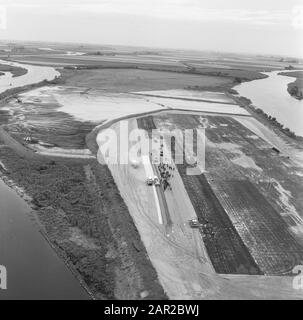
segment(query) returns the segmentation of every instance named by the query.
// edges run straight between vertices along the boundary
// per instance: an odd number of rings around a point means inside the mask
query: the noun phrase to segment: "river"
[[[293,77],[278,75],[281,71],[273,71],[271,72],[263,73],[269,76],[267,78],[243,83],[235,87],[239,94],[251,100],[253,105],[261,109],[266,113],[274,117],[282,124],[298,135],[303,136],[303,100],[298,100],[290,96],[287,90],[287,86],[290,82],[294,82],[295,78]]]
[[[26,202],[21,198],[0,179],[0,265],[6,266],[7,272],[7,290],[0,289],[0,300],[7,299],[75,299],[80,300],[89,299],[89,296],[80,283],[69,269],[56,253],[39,231],[39,229],[30,218],[30,209]],[[0,60],[0,63],[13,65],[22,67],[28,70],[27,74],[19,77],[12,77],[11,72],[6,72],[4,76],[0,76],[0,93],[5,91],[5,90],[39,82],[45,79],[51,80],[60,75],[54,68],[26,65],[15,63],[10,63]]]
[[[38,230],[38,228],[30,218],[30,209],[26,202],[17,195],[13,190],[6,186],[2,180],[0,180],[0,265],[4,265],[7,269],[7,290],[0,290],[0,300],[7,299],[89,299],[86,291],[82,288],[79,282],[56,253]]]
[[[36,83],[40,82],[44,80],[52,80],[61,74],[52,67],[47,67],[35,66],[23,64],[2,60],[0,60],[0,64],[5,64],[13,66],[20,67],[27,69],[27,73],[21,76],[17,77],[13,77],[10,72],[4,72],[4,75],[0,76],[0,94],[8,89],[15,88]]]

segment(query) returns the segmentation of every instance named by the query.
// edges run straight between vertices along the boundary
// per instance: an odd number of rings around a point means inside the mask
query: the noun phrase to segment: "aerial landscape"
[[[0,38],[0,264],[8,271],[7,288],[0,287],[0,300],[20,299],[141,300],[303,299],[303,280],[299,289],[295,284],[295,270],[303,264],[303,51],[286,53],[254,52],[211,48],[182,48],[182,42],[176,47],[140,44],[105,44],[101,41],[67,41],[6,35]]]

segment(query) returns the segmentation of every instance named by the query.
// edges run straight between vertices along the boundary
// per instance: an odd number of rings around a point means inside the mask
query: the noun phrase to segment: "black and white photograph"
[[[154,315],[202,316],[201,300],[303,300],[303,0],[0,0],[0,300],[78,300],[107,302],[99,311],[102,316],[140,317]]]

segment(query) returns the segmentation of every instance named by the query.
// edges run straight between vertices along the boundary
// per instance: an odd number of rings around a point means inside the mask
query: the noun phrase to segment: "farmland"
[[[210,236],[206,234],[203,239],[209,255],[216,272],[221,273],[227,273],[231,274],[235,273],[256,274],[262,274],[262,273],[251,256],[247,248],[244,244],[222,206],[207,181],[204,175],[196,176],[187,176],[184,165],[178,165],[178,169],[190,198],[197,214],[198,219],[202,222],[207,221],[214,235]]]
[[[303,261],[302,248],[294,238],[289,231],[286,223],[283,219],[268,202],[264,196],[260,193],[253,183],[247,180],[231,180],[221,181],[212,181],[211,184],[216,195],[242,239],[252,256],[261,270],[266,274],[276,275],[291,274],[293,267],[299,264]]]
[[[127,92],[149,90],[162,90],[179,88],[182,89],[187,86],[204,86],[208,85],[213,86],[217,86],[232,85],[232,79],[212,76],[201,76],[193,74],[148,70],[139,70],[125,67],[120,69],[106,69],[82,70],[76,71],[66,70],[62,70],[63,78],[66,78],[65,84],[71,86],[75,85],[95,89],[101,89],[108,92]]]

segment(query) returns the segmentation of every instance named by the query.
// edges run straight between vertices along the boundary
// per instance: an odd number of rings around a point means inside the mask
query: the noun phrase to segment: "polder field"
[[[287,60],[277,56],[242,55],[232,53],[204,52],[161,49],[155,49],[137,48],[125,46],[103,46],[83,44],[84,45],[72,44],[40,43],[18,43],[12,44],[0,43],[0,57],[7,59],[9,54],[9,59],[23,63],[52,66],[61,68],[72,69],[94,69],[99,68],[104,69],[108,68],[115,69],[127,68],[148,70],[169,71],[181,74],[186,73],[206,75],[233,80],[236,78],[247,81],[264,77],[260,72],[283,69],[291,64],[295,69],[301,69],[300,61]]]
[[[224,78],[211,75],[207,75],[203,76],[195,74],[173,72],[150,69],[152,70],[144,70],[128,67],[127,66],[119,69],[105,68],[88,70],[84,69],[75,71],[71,70],[61,70],[64,79],[66,76],[66,84],[72,86],[84,86],[89,88],[102,90],[104,92],[127,92],[149,90],[165,90],[178,88],[182,89],[187,86],[200,86],[198,87],[211,86],[215,87],[222,86],[228,86],[233,85],[233,78]]]
[[[233,79],[213,76],[150,70],[140,70],[132,68],[112,69],[97,69],[78,70],[60,69],[61,77],[57,84],[44,86],[14,96],[4,108],[0,108],[1,116],[1,124],[7,125],[8,130],[21,144],[26,137],[32,137],[42,143],[30,146],[46,153],[52,152],[51,148],[58,148],[66,150],[81,150],[86,149],[85,136],[97,125],[110,118],[132,113],[137,113],[165,108],[162,101],[158,101],[157,98],[149,98],[131,93],[147,90],[165,90],[178,88],[182,89],[187,86],[200,87],[208,86],[217,87],[229,87],[233,85]]]
[[[9,124],[9,132],[14,138],[21,142],[27,137],[31,137],[50,147],[57,147],[65,149],[83,149],[86,147],[85,138],[88,133],[93,129],[96,124],[94,122],[80,121],[68,114],[63,112],[57,111],[57,106],[53,103],[45,103],[42,105],[36,102],[29,102],[19,103],[15,101],[11,101],[10,110],[13,110],[13,113],[4,115],[3,120],[4,124]]]
[[[81,45],[75,44],[37,43],[11,43],[9,44],[1,42],[0,45],[0,55],[6,56],[8,53],[17,60],[43,64],[74,65],[96,65],[99,63],[106,62],[118,65],[122,62],[139,65],[180,66],[188,66],[200,68],[211,68],[223,71],[244,69],[242,70],[253,70],[265,71],[267,70],[287,67],[290,63],[296,67],[300,61],[294,61],[276,56],[262,56],[245,54],[210,52],[212,51],[191,51],[146,48],[122,46],[93,45],[85,44]]]
[[[300,231],[303,189],[301,176],[294,178],[297,168],[288,155],[280,154],[273,150],[271,145],[244,126],[232,116],[202,116],[209,122],[206,131],[206,171],[199,175],[186,175],[186,164],[178,164],[177,168],[181,176],[186,190],[201,224],[207,222],[207,229],[201,228],[200,232],[211,261],[217,273],[244,274],[287,275],[291,273],[294,266],[303,262],[302,244],[302,235]],[[139,126],[148,130],[155,128],[184,129],[196,128],[201,124],[201,115],[187,114],[176,114],[169,112],[139,119]]]

